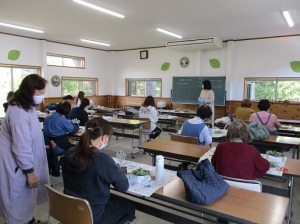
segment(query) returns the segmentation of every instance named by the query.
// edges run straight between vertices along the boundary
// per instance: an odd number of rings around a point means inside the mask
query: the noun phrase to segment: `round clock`
[[[188,67],[188,66],[190,62],[189,63],[189,58],[185,57],[183,57],[179,60],[181,61],[179,62],[181,67],[184,68]]]
[[[60,77],[56,75],[55,75],[51,77],[51,83],[54,87],[58,87],[60,84]]]

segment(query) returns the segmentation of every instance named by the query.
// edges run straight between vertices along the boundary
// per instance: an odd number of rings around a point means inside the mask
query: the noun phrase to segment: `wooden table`
[[[300,138],[295,137],[281,136],[276,136],[270,135],[267,139],[263,140],[253,140],[250,144],[256,145],[260,145],[277,146],[289,146],[293,148],[293,153],[292,157],[295,158],[295,153],[297,149],[297,159],[299,159]]]
[[[300,137],[300,127],[293,127],[288,129],[286,128],[282,128],[278,129],[279,135],[282,136]]]
[[[278,121],[282,124],[290,125],[295,126],[300,126],[300,120],[294,120],[282,119],[278,119]]]
[[[169,158],[176,159],[182,161],[194,162],[197,163],[200,157],[204,155],[205,153],[211,149],[211,147],[209,146],[203,146],[185,143],[167,140],[165,139],[158,139],[158,138],[154,140],[149,142],[144,143],[139,146],[138,147],[149,153],[152,157],[152,165],[155,166],[155,159],[156,155],[162,155]]]
[[[124,119],[112,117],[113,118],[107,120],[112,124],[113,128],[115,126],[123,128],[128,128],[132,130],[139,129],[139,135],[130,134],[122,132],[118,132],[114,131],[114,135],[119,136],[127,137],[132,138],[139,139],[139,144],[142,144],[142,124],[146,122],[147,121],[142,120],[126,119]]]
[[[171,110],[158,110],[158,112],[164,114],[168,114],[175,115],[181,117],[194,117],[196,115],[196,111],[187,111]]]
[[[152,197],[162,200],[187,208],[233,222],[240,223],[250,223],[281,224],[284,222],[285,214],[288,204],[288,199],[284,197],[275,195],[256,192],[234,187],[230,187],[227,193],[222,197],[210,205],[199,205],[186,201],[184,185],[180,178],[176,178],[155,192]]]
[[[176,127],[174,129],[166,128],[161,128],[165,131],[173,132],[177,133],[179,129],[178,124],[178,120],[182,118],[177,116],[163,115],[158,115],[158,122],[156,123],[161,124],[167,124],[171,126],[172,126]]]

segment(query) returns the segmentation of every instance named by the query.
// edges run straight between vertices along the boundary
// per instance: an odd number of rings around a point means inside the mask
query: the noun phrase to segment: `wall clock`
[[[179,62],[181,67],[184,68],[188,67],[190,62],[189,63],[189,58],[185,57],[183,57],[179,60],[181,61]]]
[[[140,51],[140,59],[147,59],[148,57],[148,50],[142,50],[144,51]]]
[[[51,77],[51,83],[54,87],[58,87],[60,84],[60,77],[56,75],[55,75]]]

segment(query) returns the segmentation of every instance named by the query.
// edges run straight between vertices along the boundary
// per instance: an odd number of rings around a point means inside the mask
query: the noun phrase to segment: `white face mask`
[[[33,98],[35,104],[37,105],[43,102],[44,95],[34,95]]]
[[[101,150],[107,146],[108,140],[108,136],[107,139],[106,143],[102,142],[104,143],[99,147],[99,150]]]

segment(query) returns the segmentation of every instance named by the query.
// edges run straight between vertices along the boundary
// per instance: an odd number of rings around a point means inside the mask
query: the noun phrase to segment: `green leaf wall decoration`
[[[217,59],[210,59],[209,61],[212,68],[216,68],[214,69],[220,68],[220,61]]]
[[[170,63],[168,62],[166,62],[162,64],[161,69],[163,71],[167,71],[170,67]]]
[[[291,64],[290,65],[293,71],[299,73],[300,73],[300,61],[293,61],[289,63]]]
[[[11,50],[8,54],[8,59],[11,60],[17,60],[19,57],[21,53],[20,51],[16,50]]]

